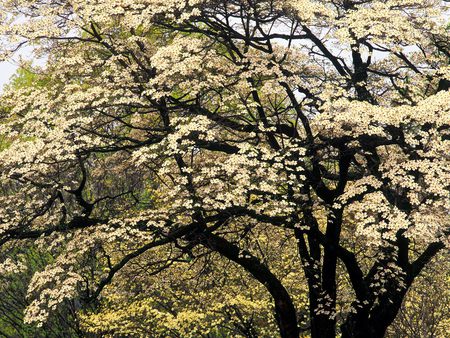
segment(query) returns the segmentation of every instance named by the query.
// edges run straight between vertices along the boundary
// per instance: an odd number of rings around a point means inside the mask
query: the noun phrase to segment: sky
[[[17,65],[13,63],[9,62],[0,62],[0,92],[5,84],[9,81],[10,77],[15,73],[17,69]]]
[[[45,64],[45,58],[38,59],[34,56],[33,51],[31,47],[26,46],[21,49],[15,53],[11,60],[5,61],[0,62],[0,93],[1,93],[5,84],[9,82],[10,78],[15,74],[18,68],[21,59],[31,61],[33,65],[37,65],[41,66]]]

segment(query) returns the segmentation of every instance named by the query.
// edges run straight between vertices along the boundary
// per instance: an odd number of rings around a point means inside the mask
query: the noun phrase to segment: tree
[[[47,57],[46,66],[40,70],[46,86],[38,84],[4,94],[1,130],[9,145],[0,152],[1,193],[1,245],[20,246],[35,243],[48,246],[56,260],[32,278],[28,291],[35,301],[28,307],[26,320],[42,323],[60,303],[79,294],[86,302],[93,299],[130,264],[163,246],[171,256],[148,266],[156,273],[183,255],[200,254],[229,259],[263,285],[272,298],[275,317],[281,337],[299,337],[298,307],[279,274],[256,251],[254,234],[265,228],[279,228],[289,233],[296,246],[308,289],[311,337],[335,337],[338,328],[343,337],[382,337],[398,311],[411,284],[431,259],[448,245],[450,200],[449,113],[449,54],[443,2],[407,0],[371,1],[253,0],[31,1],[1,0],[5,57],[20,46],[31,44],[38,55]],[[353,290],[352,306],[337,329],[338,265],[342,263]]]

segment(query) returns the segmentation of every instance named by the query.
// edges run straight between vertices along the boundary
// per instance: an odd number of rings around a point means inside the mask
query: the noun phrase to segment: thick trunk
[[[370,319],[365,316],[350,316],[342,326],[341,325],[342,338],[383,338],[385,335],[387,329],[392,322],[395,318],[397,311],[393,311],[389,309],[386,309],[386,315],[376,316]]]
[[[342,338],[371,338],[376,337],[375,329],[369,320],[368,316],[364,314],[363,315],[359,314],[353,314],[348,316],[347,320],[345,322],[341,327]],[[384,325],[381,322],[380,325]]]
[[[405,245],[404,241],[399,241],[399,257],[398,262],[406,273],[404,277],[405,286],[401,287],[395,282],[386,287],[388,289],[384,297],[378,298],[378,304],[369,310],[368,308],[359,308],[358,312],[350,314],[341,326],[342,338],[380,338],[384,337],[389,326],[395,319],[402,304],[404,298],[408,290],[411,286],[414,280],[424,267],[444,246],[442,242],[431,243],[416,260],[410,264],[407,257],[408,249]],[[361,279],[360,283],[370,284],[373,279],[374,273],[369,273],[365,280]],[[376,299],[375,295],[368,295],[367,292],[357,292],[361,295],[365,295],[372,300]],[[376,272],[376,265],[371,269]],[[359,286],[354,283],[355,290],[358,291],[356,287]],[[385,265],[389,264],[386,261]]]
[[[337,248],[339,244],[340,231],[342,220],[342,210],[333,210],[330,216],[328,217],[326,235],[327,242],[323,250],[324,253],[322,267],[322,292],[317,300],[318,306],[321,306],[322,313],[314,314],[311,321],[312,327],[312,338],[321,338],[336,337],[336,322],[335,317],[337,289],[336,280],[337,258]],[[314,308],[315,310],[319,308]]]
[[[389,296],[383,297],[379,300],[379,304],[369,311],[361,310],[354,314],[350,314],[347,319],[341,327],[342,338],[383,338],[389,326],[394,321],[406,294],[406,289],[401,290],[403,291],[393,293]]]
[[[335,338],[335,330],[336,326],[335,319],[331,319],[330,317],[323,314],[318,314],[315,312],[318,307],[319,294],[310,282],[309,289],[311,290],[309,293],[309,300],[310,304],[309,308],[310,316],[311,334],[311,338]]]
[[[295,234],[297,240],[299,253],[303,266],[309,289],[309,300],[311,331],[311,338],[335,338],[336,334],[335,305],[336,307],[336,278],[337,256],[336,250],[339,240],[341,216],[339,212],[335,212],[334,217],[328,221],[327,231],[326,235],[327,241],[323,251],[324,253],[322,266],[320,266],[322,251],[318,239],[315,235],[319,232],[319,226],[311,213],[306,213],[307,221],[312,230],[308,231],[308,245],[305,240],[304,233],[300,230],[296,229]]]
[[[336,336],[336,325],[335,321],[329,318],[328,316],[321,315],[319,316],[313,316],[311,320],[311,337],[314,338],[335,338]]]

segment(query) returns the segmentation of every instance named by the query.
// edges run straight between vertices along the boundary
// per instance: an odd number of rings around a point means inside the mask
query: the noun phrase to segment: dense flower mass
[[[29,81],[17,81],[6,88],[0,100],[0,241],[5,258],[0,267],[0,274],[21,273],[28,268],[17,248],[34,247],[52,257],[30,279],[25,321],[44,325],[61,306],[76,299],[86,331],[108,335],[198,337],[216,333],[220,325],[232,335],[297,337],[305,332],[314,337],[382,337],[394,319],[413,280],[439,251],[450,248],[450,58],[446,2],[435,0],[334,0],[76,0],[0,0],[0,29],[3,59],[9,59],[23,46],[31,46],[35,56],[45,59],[45,66],[26,65]],[[219,287],[224,292],[218,297],[212,292]]]

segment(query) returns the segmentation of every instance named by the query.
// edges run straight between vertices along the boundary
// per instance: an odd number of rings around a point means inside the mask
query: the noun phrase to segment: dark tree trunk
[[[336,301],[336,269],[337,263],[336,244],[338,243],[340,230],[340,216],[338,213],[337,216],[329,220],[326,236],[330,245],[326,246],[323,251],[323,266],[320,268],[319,264],[321,260],[322,251],[319,243],[312,230],[308,232],[308,245],[305,240],[303,232],[297,229],[295,233],[298,243],[299,254],[302,261],[306,278],[308,283],[309,293],[309,302],[311,333],[312,338],[336,338],[336,321],[334,316]],[[310,214],[309,223],[311,227],[318,230],[318,225]]]
[[[380,338],[384,337],[389,326],[395,319],[401,306],[407,292],[414,280],[426,265],[436,254],[440,250],[445,246],[440,242],[436,242],[429,245],[419,257],[414,262],[410,264],[405,256],[400,254],[398,258],[398,262],[402,267],[405,272],[404,280],[405,286],[400,288],[398,284],[394,282],[387,286],[387,291],[384,296],[380,297],[377,305],[371,308],[365,307],[359,308],[357,312],[349,315],[346,320],[341,326],[342,338]],[[370,278],[366,278],[362,283],[370,284],[373,274],[369,273]],[[373,306],[373,300],[376,298],[374,294],[370,294],[371,303]],[[399,253],[405,248],[401,248],[404,243],[399,242]]]
[[[308,283],[310,291],[309,294],[309,300],[310,304],[309,309],[310,315],[311,337],[314,338],[335,338],[335,329],[336,325],[335,320],[329,317],[322,314],[318,314],[314,311],[318,308],[319,300],[319,293],[317,289],[318,288],[314,288],[312,283]]]
[[[379,305],[378,305],[369,312],[364,310],[357,313],[349,315],[345,323],[341,326],[342,338],[383,338],[389,326],[394,320],[400,308],[406,292],[406,290],[395,294],[394,297],[386,297],[381,300]]]
[[[368,319],[368,316],[364,314],[350,314],[347,318],[345,322],[341,327],[342,338],[364,337],[368,338],[375,337]]]
[[[331,319],[327,316],[321,315],[320,316],[314,315],[311,320],[311,338],[336,338],[336,325],[335,320]]]

